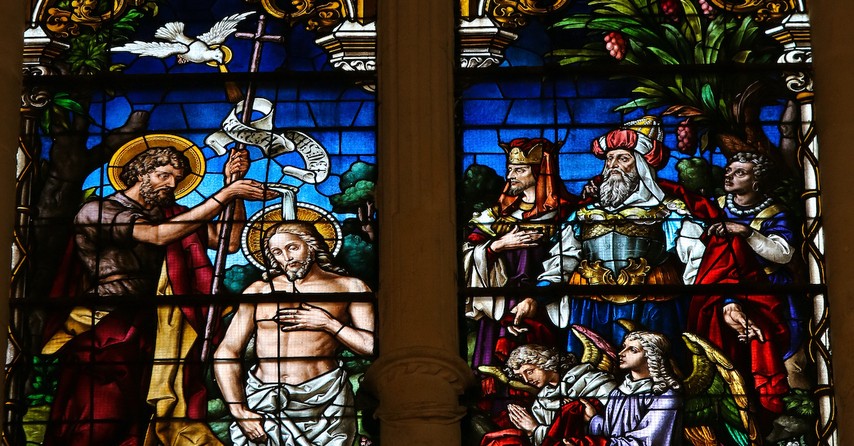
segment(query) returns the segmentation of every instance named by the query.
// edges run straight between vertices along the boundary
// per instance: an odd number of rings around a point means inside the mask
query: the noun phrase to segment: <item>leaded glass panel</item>
[[[797,2],[731,2],[724,0],[534,2],[460,2],[458,93],[460,297],[465,355],[480,385],[470,397],[469,441],[483,445],[622,444],[832,444],[835,427],[827,340],[822,245],[817,196],[817,152],[812,114],[807,10]]]
[[[18,157],[18,201],[4,437],[9,444],[97,445],[118,444],[244,444],[273,441],[277,444],[373,444],[378,430],[369,420],[370,406],[360,389],[363,374],[376,355],[377,240],[374,186],[377,179],[374,10],[369,1],[316,5],[312,2],[176,1],[42,1],[34,2],[25,41],[26,98]]]

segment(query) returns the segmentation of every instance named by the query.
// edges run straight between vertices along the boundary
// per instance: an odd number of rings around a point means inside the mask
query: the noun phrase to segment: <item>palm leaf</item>
[[[707,83],[702,86],[701,92],[701,96],[704,104],[708,110],[715,110],[717,105],[714,97],[714,93],[710,84]]]
[[[657,88],[641,87],[637,87],[631,91],[647,96],[652,97],[660,97],[666,95],[666,91],[662,89]]]
[[[692,105],[697,103],[696,98],[692,93],[690,89],[681,89],[674,86],[670,86],[666,88],[675,103]]]
[[[693,62],[696,64],[703,64],[705,59],[704,44],[701,40],[695,44],[694,49],[694,53]]]
[[[690,34],[686,33],[686,36],[693,37],[693,41],[690,43],[697,43],[702,41],[702,26],[701,17],[695,7],[692,0],[680,0],[683,7],[686,19],[685,25],[690,32]]]
[[[582,14],[563,19],[551,26],[554,28],[566,30],[581,29],[585,29],[607,31],[618,31],[632,38],[638,39],[647,44],[658,44],[662,39],[647,28],[640,22],[633,18],[608,16],[610,17],[594,17]]]
[[[624,0],[594,0],[589,2],[589,5],[599,7],[593,12],[605,14],[611,14],[616,13],[628,16],[638,16],[639,12],[632,2]]]
[[[681,63],[670,54],[665,51],[661,49],[656,47],[651,46],[646,48],[650,52],[656,56],[660,62],[666,65],[678,65]]]
[[[53,97],[53,102],[57,107],[65,109],[80,115],[84,115],[85,111],[82,105],[76,101],[70,98],[69,94],[65,93],[58,93]]]
[[[631,111],[639,108],[644,109],[654,106],[661,105],[663,101],[658,98],[638,98],[622,105],[618,106],[613,109],[614,112],[627,111]]]
[[[721,15],[710,22],[706,34],[705,42],[706,48],[705,63],[709,64],[713,64],[717,62],[718,56],[725,34],[725,28],[723,24],[723,16]]]
[[[684,90],[684,85],[683,76],[681,73],[677,73],[674,77],[674,81],[677,89],[682,90]]]
[[[662,115],[673,115],[681,117],[690,117],[695,116],[702,115],[702,111],[694,107],[689,106],[685,105],[676,105],[668,108]]]
[[[665,38],[679,56],[678,59],[686,63],[690,60],[691,54],[691,49],[684,35],[674,26],[670,24],[664,24],[662,27]]]

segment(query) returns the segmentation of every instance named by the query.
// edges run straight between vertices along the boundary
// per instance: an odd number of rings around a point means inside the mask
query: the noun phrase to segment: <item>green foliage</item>
[[[813,419],[817,417],[818,413],[816,404],[809,392],[807,390],[799,389],[792,389],[789,394],[783,397],[783,401],[785,405],[785,409],[786,413],[802,418],[809,419]]]
[[[366,180],[359,180],[353,185],[344,189],[342,193],[330,196],[330,200],[333,212],[340,213],[357,213],[359,207],[369,202],[374,201],[374,192],[375,186],[374,182]]]
[[[344,237],[341,250],[336,257],[336,264],[341,266],[351,275],[359,278],[366,282],[372,289],[376,289],[376,285],[378,281],[377,272],[377,250],[376,245],[355,234],[351,234]]]
[[[459,192],[460,205],[462,218],[468,218],[475,212],[481,212],[487,209],[493,205],[504,187],[505,181],[494,169],[483,165],[473,164],[465,171],[464,176]]]
[[[101,23],[97,26],[82,26],[78,34],[68,38],[69,49],[64,53],[62,60],[72,74],[94,74],[106,71],[121,71],[122,65],[109,66],[109,47],[129,41],[143,18],[156,15],[158,11],[158,0],[151,0],[140,6],[127,9],[123,14]],[[46,133],[50,132],[51,126],[55,125],[64,130],[69,128],[71,114],[86,115],[85,101],[75,98],[64,92],[57,92],[52,99],[51,104],[45,108],[40,124],[41,129]],[[70,11],[73,5],[67,0],[61,0],[53,6],[59,9]],[[110,2],[99,2],[93,14],[105,14]]]
[[[229,412],[223,399],[219,398],[215,398],[208,401],[207,408],[208,418],[214,419],[226,416]]]
[[[562,31],[587,30],[589,41],[580,48],[574,47],[575,38],[559,42],[550,54],[560,65],[613,63],[629,65],[731,65],[772,63],[783,49],[766,35],[750,15],[740,16],[722,13],[713,18],[702,13],[697,0],[681,0],[681,9],[675,22],[663,14],[657,0],[587,0],[587,5],[593,7],[592,13],[570,13],[551,27],[559,35]],[[686,117],[691,116],[695,123],[711,132],[737,133],[739,126],[738,118],[731,109],[748,86],[757,80],[756,75],[715,75],[703,70],[695,70],[678,73],[672,70],[651,75],[635,74],[629,75],[640,84],[634,91],[636,98],[616,108],[615,111],[629,111],[662,107],[681,106],[668,113]],[[609,33],[620,33],[628,42],[624,47],[625,55],[619,61],[606,51],[603,36]]]
[[[804,218],[804,212],[802,200],[803,182],[791,177],[787,177],[779,181],[775,188],[771,191],[770,195],[772,196],[785,206],[787,210],[790,214],[790,218],[794,221],[802,221]]]
[[[253,265],[249,264],[250,265],[235,265],[227,269],[224,276],[223,283],[230,293],[235,294],[240,294],[251,284],[261,279],[262,272]]]
[[[99,39],[101,36],[93,34],[82,34],[71,41],[71,46],[66,56],[66,60],[71,66],[71,70],[76,73],[96,73],[102,71],[106,65],[108,60],[108,43]]]
[[[68,63],[71,71],[78,74],[92,74],[114,69],[108,66],[109,58],[109,48],[128,41],[135,32],[143,18],[156,15],[159,7],[155,1],[150,1],[140,7],[128,8],[122,15],[114,17],[112,21],[102,23],[96,27],[82,27],[79,34],[70,38],[68,42],[70,47],[65,56],[65,62]],[[103,6],[107,2],[101,2]]]
[[[57,124],[64,130],[69,129],[69,119],[71,114],[86,115],[86,112],[81,104],[70,97],[68,93],[61,92],[54,94],[49,106],[45,107],[40,124],[42,131],[48,133],[52,124]]]
[[[213,433],[225,444],[229,444],[231,443],[229,431],[229,426],[235,419],[231,416],[223,399],[219,398],[214,398],[207,401],[207,418],[210,420],[209,425]]]
[[[365,163],[360,161],[352,164],[348,170],[341,176],[339,185],[342,192],[329,197],[333,212],[340,213],[350,213],[354,214],[358,213],[359,208],[374,200],[374,194],[375,184],[377,177],[376,165]]]
[[[719,166],[711,166],[708,161],[702,158],[687,158],[679,161],[676,165],[676,169],[678,173],[679,183],[692,191],[707,197],[715,197],[723,195],[723,173]]]
[[[347,349],[343,349],[339,355],[343,367],[351,377],[365,373],[371,364],[371,361],[365,358],[359,356]]]
[[[58,358],[54,357],[39,355],[33,357],[32,369],[33,367],[32,392],[27,397],[30,406],[37,406],[48,405],[53,402],[57,387],[57,380],[56,373],[58,369]]]
[[[377,178],[377,170],[376,165],[359,161],[352,164],[348,170],[341,176],[339,185],[342,190],[348,188],[353,187],[357,182],[365,180],[372,182],[376,182]]]

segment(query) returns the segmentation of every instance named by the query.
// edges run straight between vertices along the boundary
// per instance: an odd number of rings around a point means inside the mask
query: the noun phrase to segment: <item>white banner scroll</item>
[[[296,150],[302,157],[307,168],[305,169],[294,166],[285,166],[282,170],[285,175],[291,176],[307,183],[318,184],[327,178],[330,165],[327,152],[322,146],[309,136],[297,131],[286,131],[278,135],[272,131],[273,127],[274,108],[272,102],[264,98],[255,98],[253,105],[253,111],[262,114],[260,118],[251,121],[248,125],[241,122],[237,115],[238,111],[243,109],[243,102],[238,103],[222,123],[222,129],[206,137],[205,143],[219,155],[223,155],[227,152],[226,145],[236,142],[259,147],[270,158]]]

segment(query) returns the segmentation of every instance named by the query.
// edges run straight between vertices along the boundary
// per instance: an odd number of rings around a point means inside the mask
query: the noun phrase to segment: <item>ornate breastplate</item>
[[[667,260],[667,253],[662,223],[671,214],[664,203],[653,208],[628,208],[613,213],[598,209],[585,209],[578,212],[578,218],[581,231],[580,238],[584,255],[588,268],[608,270],[614,275],[633,274],[643,274],[647,268],[638,268],[637,265],[656,266]],[[642,283],[633,280],[627,282]],[[589,272],[596,276],[597,272]]]

